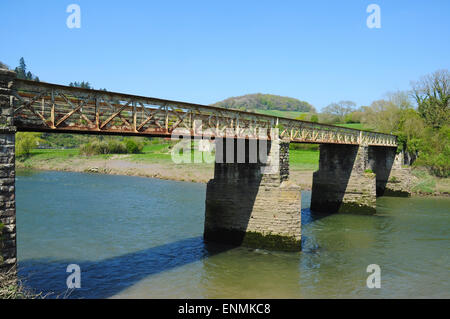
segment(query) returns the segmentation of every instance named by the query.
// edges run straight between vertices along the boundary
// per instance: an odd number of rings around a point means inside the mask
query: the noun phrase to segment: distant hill
[[[268,113],[268,111],[275,111],[306,112],[315,112],[315,108],[307,102],[293,98],[274,95],[257,93],[258,94],[250,94],[236,97],[232,97],[216,103],[212,105],[214,106],[255,112]]]

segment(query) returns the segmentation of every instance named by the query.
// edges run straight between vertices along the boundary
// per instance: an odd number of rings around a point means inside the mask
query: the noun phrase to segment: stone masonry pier
[[[369,167],[368,156],[368,146],[349,145],[321,144],[320,149],[319,170],[313,174],[313,179],[311,205],[311,210],[320,213],[330,213],[341,212],[371,214],[375,213],[376,207],[376,182],[375,175]]]
[[[15,272],[17,267],[16,252],[16,228],[15,195],[15,135],[16,129],[13,125],[13,109],[10,102],[10,97],[13,86],[13,81],[15,78],[15,73],[0,68],[0,271],[11,271]]]
[[[228,164],[226,161],[227,155],[232,149],[227,150],[223,139],[216,139],[216,159],[214,177],[207,185],[204,240],[261,248],[296,251],[301,250],[301,215],[300,188],[289,181],[289,143],[276,140],[267,143],[267,151],[262,151],[258,142],[258,156],[255,150],[249,152],[249,140],[245,140],[245,162],[238,163],[236,156],[228,156]],[[230,140],[236,151],[237,140]],[[250,162],[251,156],[258,161]]]
[[[389,178],[396,154],[396,147],[356,145],[322,144],[320,148],[319,170],[313,174],[313,180],[311,206],[311,211],[322,213],[334,213],[338,212],[364,214],[374,214],[376,211],[376,197],[391,194],[390,189],[387,187]]]

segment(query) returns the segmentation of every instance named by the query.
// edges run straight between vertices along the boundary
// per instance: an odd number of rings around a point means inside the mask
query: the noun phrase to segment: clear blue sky
[[[0,60],[12,67],[17,66],[19,58],[23,56],[30,70],[39,76],[42,81],[64,84],[74,81],[88,81],[96,88],[104,88],[113,91],[208,104],[233,96],[261,92],[293,97],[310,102],[319,109],[334,101],[353,100],[359,105],[366,105],[379,98],[389,91],[408,89],[412,80],[441,68],[450,69],[450,1],[377,0],[365,1],[230,1],[104,1],[80,0],[39,1],[1,0],[0,5]],[[73,3],[81,6],[81,29],[70,29],[66,27],[67,6]],[[366,8],[373,2],[381,7],[381,29],[368,29]]]

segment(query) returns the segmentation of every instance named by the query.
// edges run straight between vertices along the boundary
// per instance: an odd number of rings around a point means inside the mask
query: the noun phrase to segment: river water
[[[450,198],[378,198],[376,216],[365,216],[337,214],[320,218],[311,214],[309,208],[310,192],[302,192],[302,231],[303,251],[296,253],[287,253],[218,245],[205,245],[202,240],[206,186],[202,184],[133,177],[61,172],[42,172],[18,171],[16,184],[17,210],[17,229],[19,274],[27,286],[56,298],[334,298],[393,298],[450,297],[449,239]],[[81,288],[67,291],[66,281],[70,273],[66,272],[68,264],[78,264],[81,270]],[[381,270],[381,288],[369,289],[366,284],[369,264],[378,264]]]

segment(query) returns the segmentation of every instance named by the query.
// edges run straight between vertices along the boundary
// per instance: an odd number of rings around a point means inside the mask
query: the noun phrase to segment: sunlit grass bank
[[[19,164],[26,166],[32,166],[37,163],[43,161],[50,161],[59,162],[71,159],[83,159],[87,160],[92,159],[103,159],[120,158],[135,162],[172,163],[172,158],[170,144],[149,144],[144,146],[142,152],[138,154],[131,154],[121,155],[111,154],[93,155],[89,156],[81,155],[78,149],[33,149],[28,157],[17,157]],[[292,169],[301,170],[316,170],[318,167],[319,152],[316,150],[302,150],[290,149],[290,162]]]
[[[169,143],[155,143],[145,145],[140,154],[122,154],[82,155],[78,149],[35,149],[31,151],[30,155],[26,157],[18,156],[16,162],[18,168],[43,169],[61,168],[65,163],[64,170],[80,171],[76,166],[98,167],[100,161],[104,163],[117,160],[130,164],[126,174],[133,175],[133,170],[136,170],[136,165],[158,165],[155,169],[158,174],[167,173],[176,168],[178,176],[173,179],[198,181],[200,179],[194,175],[199,172],[206,179],[207,171],[211,170],[213,166],[211,159],[214,155],[209,155],[210,161],[209,163],[176,164],[172,159],[171,150],[173,146]],[[290,171],[296,171],[309,172],[318,170],[319,156],[319,150],[313,146],[297,145],[291,144],[290,153]],[[439,178],[431,175],[424,169],[415,169],[411,172],[419,179],[411,191],[422,194],[446,193],[450,193],[450,179],[446,178]],[[192,159],[196,156],[201,155],[198,150],[193,150],[191,154]],[[203,153],[203,158],[206,158],[206,153]],[[186,178],[181,175],[187,175],[190,178]]]

